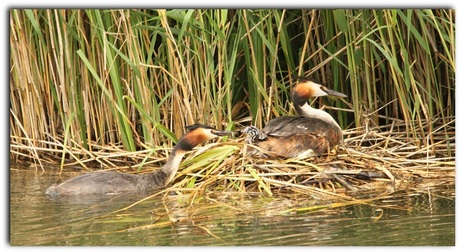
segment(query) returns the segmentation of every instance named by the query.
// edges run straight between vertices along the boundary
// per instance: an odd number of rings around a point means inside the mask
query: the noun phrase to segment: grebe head
[[[315,118],[320,119],[334,125],[339,128],[340,127],[330,114],[324,111],[310,107],[308,100],[309,98],[314,97],[332,95],[330,96],[346,97],[346,95],[336,91],[329,89],[323,85],[318,83],[314,80],[310,78],[304,77],[298,77],[297,80],[298,80],[297,84],[293,88],[291,94],[294,107],[298,115],[309,118]]]
[[[305,104],[311,97],[328,96],[347,97],[345,94],[329,89],[325,86],[317,82],[313,79],[308,77],[297,77],[297,82],[293,88],[291,94],[293,103],[301,106]]]
[[[177,143],[177,148],[188,151],[193,149],[194,147],[203,142],[213,139],[217,137],[222,136],[232,135],[234,132],[226,131],[220,131],[212,127],[206,125],[200,124],[195,124],[186,127],[187,133],[182,136]]]

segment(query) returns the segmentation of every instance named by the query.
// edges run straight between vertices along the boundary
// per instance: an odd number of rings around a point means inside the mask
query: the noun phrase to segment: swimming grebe
[[[259,148],[251,150],[249,153],[271,158],[280,157],[306,157],[320,155],[328,151],[342,140],[342,131],[340,127],[330,114],[322,110],[313,108],[308,104],[308,100],[312,97],[326,96],[329,95],[341,97],[346,97],[346,95],[336,91],[328,89],[323,85],[316,83],[313,79],[305,77],[298,77],[298,81],[291,91],[291,96],[295,109],[299,116],[284,116],[275,118],[269,121],[260,132],[255,126],[246,127],[242,132],[248,134],[247,141]]]
[[[46,194],[50,196],[65,195],[111,194],[116,194],[126,192],[141,192],[163,187],[170,183],[173,180],[182,159],[185,154],[199,144],[205,141],[210,140],[219,136],[229,135],[233,132],[223,131],[219,131],[209,126],[196,124],[187,127],[188,132],[181,137],[172,151],[165,165],[159,170],[152,173],[138,175],[122,173],[111,171],[94,172],[81,175],[70,179],[58,185],[53,185],[46,190]]]

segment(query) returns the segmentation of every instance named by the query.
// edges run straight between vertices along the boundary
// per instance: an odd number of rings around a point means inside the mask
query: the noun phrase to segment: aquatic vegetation
[[[243,139],[224,138],[189,153],[177,174],[174,186],[158,194],[174,191],[189,194],[191,203],[213,193],[240,193],[265,197],[305,197],[312,199],[356,202],[357,198],[390,194],[402,190],[417,190],[436,185],[453,185],[455,174],[455,10],[448,9],[310,10],[229,10],[207,9],[188,10],[12,9],[10,13],[10,157],[12,162],[32,164],[38,169],[46,170],[46,164],[60,164],[60,173],[75,165],[89,172],[93,169],[116,170],[132,173],[146,173],[164,163],[172,146],[183,133],[187,124],[204,123],[220,129],[237,130],[251,124],[260,128],[273,117],[295,114],[289,95],[295,76],[312,76],[331,88],[347,95],[347,100],[317,99],[311,105],[320,108],[326,107],[344,131],[344,143],[337,148],[335,154],[312,159],[261,160],[248,157]]]

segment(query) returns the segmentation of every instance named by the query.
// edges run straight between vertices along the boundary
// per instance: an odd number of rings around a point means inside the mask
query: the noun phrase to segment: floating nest
[[[243,137],[236,139],[228,138],[198,147],[185,159],[173,184],[163,190],[155,192],[152,196],[177,194],[189,196],[190,202],[200,199],[223,200],[242,196],[247,197],[278,197],[305,202],[307,201],[328,202],[342,205],[369,202],[390,197],[395,195],[420,193],[441,188],[441,197],[454,197],[455,179],[455,139],[454,120],[449,124],[440,126],[422,138],[409,137],[403,125],[391,125],[373,128],[358,128],[344,131],[344,142],[330,153],[319,157],[303,159],[270,160],[248,156],[246,152],[248,145],[244,143]],[[69,166],[91,170],[95,168],[118,170],[129,173],[143,173],[158,169],[167,157],[169,150],[165,148],[136,152],[128,152],[116,147],[93,146],[93,151],[89,153],[77,148],[67,149],[65,153],[57,148],[52,150],[40,149],[31,150],[19,145],[11,143],[12,153],[34,159],[37,169],[44,163],[57,163],[55,158],[47,158],[46,153],[61,153],[63,158],[61,170],[67,170]],[[39,161],[33,156],[29,156],[20,151],[24,149],[41,157]]]

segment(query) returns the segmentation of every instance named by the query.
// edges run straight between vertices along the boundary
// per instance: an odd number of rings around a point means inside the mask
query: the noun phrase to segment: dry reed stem
[[[446,139],[441,137],[454,131],[451,123],[447,124],[431,133],[434,139],[440,138],[438,142],[424,146],[423,141],[414,142],[406,138],[403,132],[395,130],[402,125],[395,123],[391,125],[372,128],[363,127],[344,131],[345,138],[344,143],[333,153],[321,157],[305,159],[269,160],[250,157],[245,154],[246,146],[243,138],[220,141],[195,148],[185,160],[176,177],[176,182],[165,189],[152,195],[156,196],[170,192],[179,192],[188,196],[190,202],[200,201],[203,195],[228,193],[235,194],[255,195],[266,197],[308,198],[321,201],[332,201],[338,203],[356,202],[359,198],[383,197],[402,191],[421,191],[434,188],[438,185],[443,186],[455,186],[455,156],[450,155],[455,153],[454,139]],[[94,168],[95,164],[105,169],[116,169],[125,172],[134,173],[133,169],[139,168],[139,163],[152,158],[152,150],[132,152],[123,151],[122,146],[104,146],[92,145],[92,152],[76,148],[77,144],[73,143],[67,150],[69,154],[66,166],[78,165],[84,168]],[[56,164],[43,157],[60,155],[62,151],[61,141],[56,139],[52,142],[46,141],[34,141],[37,145],[52,146],[52,149],[33,147],[34,152],[30,152],[29,139],[11,137],[11,152],[19,158],[24,157],[35,159],[38,155],[43,163]],[[154,160],[145,162],[143,172],[149,172],[154,164],[166,160],[169,150],[158,147]]]

